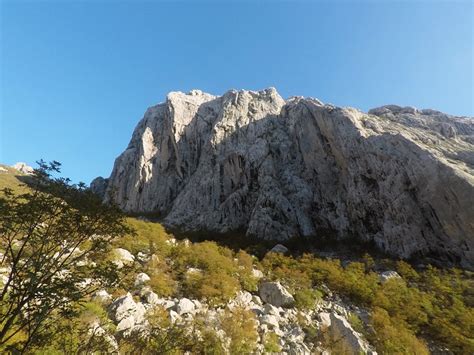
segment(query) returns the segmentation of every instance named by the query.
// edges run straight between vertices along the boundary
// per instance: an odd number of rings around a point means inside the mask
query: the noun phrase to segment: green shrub
[[[269,332],[264,335],[264,348],[266,353],[277,353],[281,352],[281,348],[279,344],[279,336],[274,332]]]
[[[313,309],[317,303],[322,300],[322,293],[316,289],[312,289],[307,288],[298,290],[294,294],[295,304],[298,309]]]
[[[377,307],[372,310],[371,318],[371,322],[374,328],[376,335],[371,339],[379,352],[386,354],[429,354],[428,349],[424,342],[418,339],[408,328],[405,322],[401,319],[390,317],[387,311],[381,308]]]

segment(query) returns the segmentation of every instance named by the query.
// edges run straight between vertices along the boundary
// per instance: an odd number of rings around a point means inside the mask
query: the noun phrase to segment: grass
[[[20,181],[21,177],[26,176],[15,169],[11,167],[4,165],[0,164],[0,168],[6,169],[6,172],[0,169],[0,189],[7,188],[13,190],[14,193],[21,193],[26,191],[26,187],[22,181]]]

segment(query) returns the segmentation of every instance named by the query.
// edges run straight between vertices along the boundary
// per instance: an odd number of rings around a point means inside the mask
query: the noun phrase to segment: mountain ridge
[[[150,107],[135,129],[129,146],[117,159],[109,180],[95,180],[91,185],[94,190],[106,195],[127,212],[140,213],[158,212],[163,216],[165,225],[191,231],[202,230],[221,232],[243,229],[247,235],[265,239],[283,240],[300,236],[317,238],[324,231],[332,231],[338,240],[353,236],[365,241],[373,241],[382,250],[398,257],[407,258],[418,255],[432,255],[472,267],[474,259],[474,123],[470,119],[447,115],[434,110],[386,105],[364,113],[352,108],[340,108],[312,98],[292,97],[285,102],[273,87],[262,91],[230,90],[220,97],[194,90],[188,93],[171,92],[164,103]]]

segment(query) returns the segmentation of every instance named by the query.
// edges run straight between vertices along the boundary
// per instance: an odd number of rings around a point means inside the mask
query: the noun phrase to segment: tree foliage
[[[24,351],[28,347],[45,341],[56,330],[55,323],[58,319],[72,318],[78,314],[74,305],[103,285],[113,285],[117,278],[115,268],[108,264],[101,262],[101,256],[107,249],[111,240],[130,232],[119,210],[113,206],[106,206],[82,184],[74,185],[67,179],[53,177],[60,171],[58,162],[47,163],[41,161],[33,176],[28,177],[26,193],[16,194],[8,189],[4,189],[0,201],[0,265],[7,270],[0,295],[0,347]]]

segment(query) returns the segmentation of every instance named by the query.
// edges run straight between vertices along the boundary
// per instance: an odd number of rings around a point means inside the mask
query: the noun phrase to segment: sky
[[[457,115],[474,116],[473,77],[473,28],[474,10],[472,1],[374,1],[197,1],[91,1],[44,1],[0,0],[0,163],[10,165],[20,160],[32,165],[39,159],[61,161],[63,175],[75,181],[90,182],[95,176],[109,176],[116,157],[126,148],[134,128],[148,107],[164,101],[168,92],[196,89],[219,95],[230,89],[260,90],[273,85],[284,98],[296,95],[309,96],[340,106],[352,106],[364,111],[385,104],[395,104],[435,109]]]

